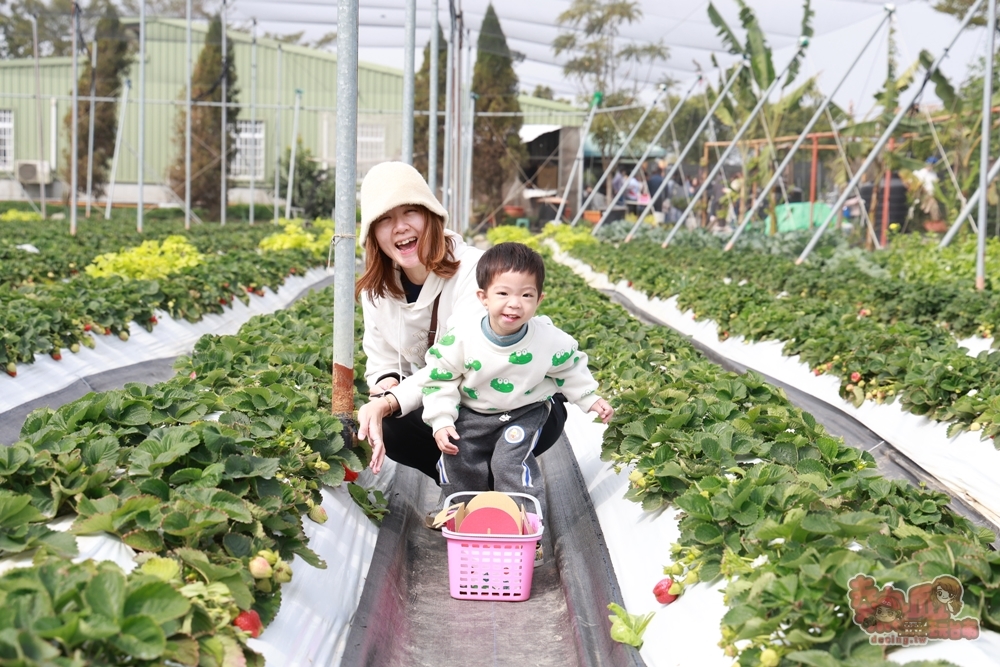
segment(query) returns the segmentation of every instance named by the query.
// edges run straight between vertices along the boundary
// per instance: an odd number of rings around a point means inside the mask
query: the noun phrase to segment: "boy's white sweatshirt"
[[[361,310],[364,315],[365,331],[362,345],[368,358],[365,368],[365,381],[371,386],[391,372],[405,379],[392,391],[404,415],[421,406],[420,381],[412,377],[422,367],[427,349],[427,334],[431,325],[431,310],[439,293],[442,299],[438,302],[438,338],[453,325],[452,318],[457,312],[466,315],[487,312],[476,295],[476,265],[484,252],[466,244],[458,234],[448,230],[447,236],[455,241],[454,257],[461,263],[456,274],[447,280],[432,273],[427,278],[416,301],[412,303],[391,297],[373,300],[367,295],[361,295]]]
[[[501,347],[488,340],[481,330],[483,316],[465,317],[428,350],[425,368],[416,376],[423,378],[423,419],[435,431],[454,424],[460,405],[481,413],[511,410],[548,399],[558,392],[586,412],[600,398],[595,392],[599,386],[587,367],[587,356],[572,337],[558,328],[546,317],[534,317],[527,323],[528,329],[522,340],[508,347]]]

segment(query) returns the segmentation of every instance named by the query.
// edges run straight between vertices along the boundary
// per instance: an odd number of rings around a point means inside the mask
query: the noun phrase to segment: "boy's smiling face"
[[[479,289],[477,295],[487,310],[491,329],[498,335],[504,336],[516,333],[529,320],[533,317],[544,295],[539,292],[535,275],[510,271],[497,275],[487,290]]]

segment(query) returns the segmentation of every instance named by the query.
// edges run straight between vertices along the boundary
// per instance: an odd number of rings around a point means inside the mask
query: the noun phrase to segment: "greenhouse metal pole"
[[[720,92],[715,101],[709,108],[706,115],[693,133],[682,151],[678,155],[674,164],[664,177],[663,181],[655,193],[651,193],[650,202],[639,216],[636,222],[626,236],[625,241],[629,243],[642,221],[649,212],[653,202],[660,196],[682,163],[684,158],[694,145],[711,120],[716,110],[730,90],[743,68],[749,66],[749,62],[743,59],[735,68],[733,73]]]
[[[921,94],[924,86],[917,87],[909,102],[900,106],[899,110],[873,148],[864,162],[847,185],[822,224],[818,228],[801,254],[796,260],[796,264],[803,263],[815,246],[826,228],[842,208],[854,188],[877,157],[903,118],[913,106]],[[949,44],[927,70],[924,79],[924,85],[936,71],[982,4],[983,0],[976,0],[966,13],[958,29]]]
[[[584,124],[580,129],[579,142],[577,154],[570,171],[559,206],[556,212],[555,219],[556,222],[561,222],[567,199],[579,169],[581,176],[583,171],[584,151],[584,144],[597,109],[603,97],[603,93],[599,92],[595,92],[592,98],[590,110]],[[582,198],[582,193],[578,189],[578,194]]]
[[[193,73],[192,54],[192,0],[186,0],[186,61],[187,65],[186,74],[185,126],[185,210],[184,225],[186,230],[190,230],[191,218],[191,156],[192,134],[192,77]]]
[[[675,223],[673,228],[660,246],[666,248],[682,225],[724,165],[727,158],[736,148],[738,143],[767,102],[769,97],[777,87],[805,46],[802,44],[798,53],[792,58],[779,75],[775,77],[766,90],[761,94],[760,99],[721,155],[713,168],[709,173],[702,184],[692,197],[687,207]],[[652,198],[643,213],[642,219],[652,204]]]
[[[791,147],[783,160],[776,169],[774,175],[763,188],[752,206],[745,214],[743,219],[726,245],[724,251],[730,251],[738,238],[765,201],[767,196],[779,180],[782,174],[793,159],[797,151],[805,141],[807,136],[831,103],[834,96],[839,90],[872,42],[895,11],[894,6],[890,5],[885,8],[886,14],[835,87],[823,100],[796,140]]]
[[[88,137],[88,158],[87,181],[87,196],[85,217],[89,219],[91,214],[92,198],[92,189],[93,181],[92,177],[95,121],[96,74],[97,60],[97,47],[96,30],[95,33],[95,38],[92,43],[91,62],[89,120]]]
[[[473,71],[471,29],[466,29],[466,68],[467,90],[466,100],[467,108],[465,127],[464,154],[463,185],[464,197],[459,233],[465,234],[472,216],[472,194],[474,147],[474,127],[476,108],[476,103],[479,97],[472,89]]]
[[[73,5],[72,70],[73,81],[71,121],[72,125],[71,136],[72,147],[70,152],[71,166],[70,220],[70,234],[75,236],[77,232],[78,158],[78,100],[79,96],[78,63],[79,5],[75,1]]]
[[[126,79],[124,90],[120,102],[118,114],[118,125],[116,135],[109,186],[104,217],[107,221],[110,216],[114,193],[118,163],[123,136],[125,121],[125,115],[131,83],[131,79]]]
[[[684,95],[681,101],[670,113],[642,154],[637,163],[624,183],[629,183],[641,169],[654,146],[670,126],[683,105],[693,92],[696,86],[703,80],[699,75]],[[613,208],[624,194],[626,189],[624,185],[613,197],[606,208],[602,216],[592,231],[592,235],[596,235],[601,226],[605,223]],[[665,90],[667,86],[663,85],[661,89]]]
[[[222,62],[221,91],[221,124],[220,139],[221,143],[220,158],[221,183],[220,190],[220,226],[225,226],[227,215],[227,145],[228,123],[228,77],[229,71],[227,33],[227,0],[222,0],[221,23],[221,40]]]
[[[965,221],[971,214],[972,209],[977,206],[979,201],[982,190],[978,188],[969,197],[965,205],[961,210],[956,220],[945,235],[938,247],[939,250],[949,245]],[[990,183],[1000,175],[1000,158],[991,167],[987,176],[987,182]]]
[[[146,29],[145,20],[146,4],[145,0],[140,0],[140,52],[139,75],[138,159],[138,193],[136,227],[139,233],[143,233],[144,201],[144,172],[145,162],[144,158],[145,142],[144,130],[145,124],[145,81],[146,59]]]
[[[358,9],[358,0],[338,0],[337,79],[336,193],[334,251],[335,273],[333,351],[333,377],[332,412],[350,421],[353,411],[355,250],[356,240],[357,178]]]
[[[276,86],[277,96],[275,112],[274,167],[274,181],[273,185],[274,189],[273,200],[273,224],[278,224],[279,214],[279,208],[278,204],[280,193],[280,164],[281,158],[280,153],[281,143],[280,134],[282,109],[281,108],[282,89],[281,88],[281,74],[282,48],[280,42],[277,47],[276,70]]]
[[[256,118],[256,94],[257,72],[257,52],[256,19],[254,17],[252,26],[251,63],[250,136],[253,148],[246,153],[253,156],[249,166],[250,178],[250,196],[249,225],[253,225],[255,221],[255,192],[256,168],[258,161],[258,152]]]
[[[429,104],[428,127],[428,184],[432,193],[437,197],[437,163],[438,127],[439,123],[438,114],[438,102],[439,52],[440,48],[439,39],[438,0],[432,0],[432,11],[431,32],[429,53],[430,57],[429,70]]]
[[[41,96],[40,69],[38,46],[37,18],[30,13],[27,17],[32,24],[35,82],[35,89],[38,139],[39,143],[39,169],[41,173],[40,184],[40,198],[42,219],[46,220],[46,170],[44,169],[45,157],[44,130],[44,108]],[[49,170],[50,174],[54,165],[51,165]]]
[[[592,191],[578,211],[576,212],[570,226],[575,226],[582,217],[582,211],[592,200],[610,173],[612,173],[618,162],[654,107],[659,103],[666,91],[666,85],[661,85],[656,95],[651,103],[647,106],[638,120],[633,126]]]
[[[402,98],[402,161],[409,165],[413,165],[413,157],[415,86],[415,58],[416,0],[406,0],[404,24],[404,56]]]
[[[295,96],[293,118],[293,127],[290,157],[286,187],[286,198],[285,219],[291,219],[291,211],[294,182],[296,155],[299,114],[301,103],[302,89],[296,89]],[[342,3],[345,0],[338,0]],[[340,141],[338,137],[338,146]]]
[[[995,36],[997,19],[996,12],[996,0],[989,0],[987,24],[987,54],[984,81],[980,161],[980,191],[984,193],[988,192],[989,182],[986,167],[989,163],[992,120],[993,75],[995,54]],[[976,265],[976,289],[982,292],[985,288],[985,256],[988,215],[988,196],[980,196],[979,203],[977,244]]]
[[[454,25],[455,19],[453,6],[449,9],[450,21],[449,37],[447,45],[446,66],[444,136],[443,157],[442,194],[441,202],[445,210],[450,210],[450,193],[451,173],[453,168],[451,132],[453,127],[452,112],[454,95],[453,91],[454,65],[454,46],[455,34]]]

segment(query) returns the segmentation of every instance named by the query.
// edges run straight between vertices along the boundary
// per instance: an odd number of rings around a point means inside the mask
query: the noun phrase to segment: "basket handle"
[[[528,494],[517,492],[501,492],[506,495],[529,500],[533,503],[536,515],[540,521],[543,519],[540,504],[537,498]],[[450,495],[446,498],[444,506],[446,508],[454,504],[454,499],[461,496],[476,496],[485,492],[457,492]]]

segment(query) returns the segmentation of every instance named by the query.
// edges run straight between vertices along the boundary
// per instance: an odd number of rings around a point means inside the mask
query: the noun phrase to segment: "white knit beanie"
[[[363,180],[360,191],[361,207],[361,215],[360,244],[365,244],[372,223],[393,208],[403,205],[421,205],[442,218],[446,225],[448,220],[448,213],[433,194],[421,174],[413,167],[403,162],[392,161],[381,163],[370,169]]]

